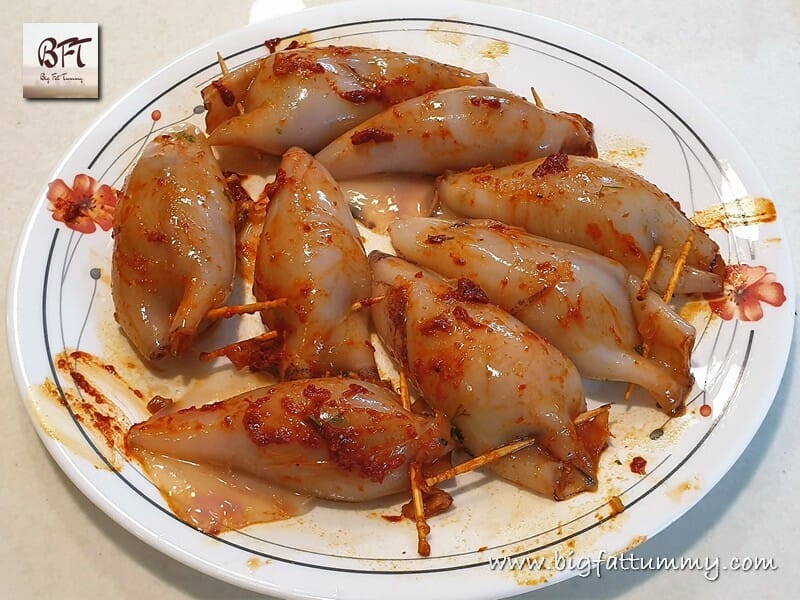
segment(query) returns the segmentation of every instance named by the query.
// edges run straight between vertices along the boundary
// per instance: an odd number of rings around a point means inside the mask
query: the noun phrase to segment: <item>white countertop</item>
[[[92,0],[58,3],[39,0],[13,0],[6,4],[0,49],[2,76],[3,151],[0,161],[6,191],[0,200],[5,232],[0,238],[0,281],[7,281],[17,240],[29,210],[70,146],[111,104],[157,68],[220,33],[241,26],[250,20],[251,2],[158,2],[151,0],[121,4]],[[758,3],[742,0],[639,0],[547,2],[543,0],[501,0],[495,4],[529,10],[580,27],[619,44],[649,60],[690,89],[718,115],[749,152],[770,187],[787,231],[800,231],[797,176],[800,171],[795,135],[800,135],[800,4],[794,0],[774,0]],[[40,443],[24,409],[11,370],[6,343],[0,347],[0,380],[7,391],[5,418],[0,421],[0,472],[5,481],[0,494],[0,512],[7,519],[0,540],[0,596],[10,598],[258,598],[185,567],[139,541],[95,508],[60,471]],[[800,561],[800,528],[793,515],[800,478],[800,437],[792,429],[800,420],[796,377],[800,368],[796,337],[787,371],[767,419],[741,459],[713,490],[674,525],[636,549],[637,556],[774,557],[778,571],[757,573],[723,573],[718,582],[707,582],[700,571],[603,572],[602,577],[577,578],[526,596],[539,599],[562,597],[622,598],[655,597],[793,597],[794,568]],[[23,21],[100,22],[102,97],[99,101],[27,101],[22,98],[20,54]],[[796,251],[800,242],[788,235]]]

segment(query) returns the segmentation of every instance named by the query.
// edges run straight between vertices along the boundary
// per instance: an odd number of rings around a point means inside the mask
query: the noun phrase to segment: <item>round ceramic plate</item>
[[[623,404],[624,385],[586,383],[590,405],[614,400],[610,425],[615,437],[602,457],[600,489],[556,504],[483,473],[472,473],[450,488],[456,503],[450,511],[431,520],[431,557],[417,557],[414,524],[381,518],[397,513],[404,497],[354,507],[321,502],[302,517],[211,537],[177,520],[146,476],[118,450],[123,432],[113,425],[146,417],[138,394],[192,395],[215,401],[253,383],[220,364],[210,372],[152,372],[141,364],[115,326],[109,288],[111,236],[98,225],[108,225],[101,210],[78,220],[52,211],[46,187],[28,222],[16,261],[10,301],[10,339],[18,381],[32,418],[49,452],[75,484],[114,520],[154,547],[197,569],[240,586],[282,597],[413,598],[435,589],[437,597],[461,599],[508,596],[569,577],[592,561],[632,548],[679,518],[723,476],[748,444],[768,410],[783,373],[791,337],[793,288],[789,253],[780,219],[712,231],[730,265],[725,299],[689,302],[682,310],[698,329],[692,367],[696,381],[685,416],[668,420],[642,397]],[[95,186],[98,198],[107,186],[119,187],[144,141],[161,127],[187,120],[203,123],[200,89],[220,73],[215,52],[220,51],[231,69],[265,54],[264,39],[278,37],[316,44],[350,44],[409,52],[489,73],[494,83],[526,96],[533,84],[549,108],[584,114],[595,123],[600,156],[634,169],[680,201],[687,214],[745,197],[769,197],[765,184],[739,145],[706,108],[657,69],[618,47],[579,30],[526,13],[455,2],[385,4],[368,2],[325,7],[252,25],[222,37],[172,63],[127,95],[78,141],[52,176],[73,189]],[[645,474],[632,473],[630,462],[637,455],[646,460]],[[209,346],[236,333],[223,327],[216,330]],[[615,495],[625,507],[620,513],[611,506]],[[513,568],[512,559],[532,559]]]

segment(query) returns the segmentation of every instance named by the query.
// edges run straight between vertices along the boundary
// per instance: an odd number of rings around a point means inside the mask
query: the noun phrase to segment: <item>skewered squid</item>
[[[160,456],[249,475],[291,491],[327,499],[346,501],[365,501],[409,489],[409,464],[415,460],[426,466],[446,456],[453,449],[449,422],[442,414],[422,415],[403,410],[397,395],[383,386],[349,378],[329,378],[286,382],[257,389],[217,403],[153,417],[132,427],[127,436],[128,451],[134,455]]]
[[[645,388],[666,413],[675,414],[680,410],[693,382],[689,369],[695,331],[652,291],[646,291],[639,300],[641,282],[618,263],[582,248],[529,235],[520,229],[489,221],[453,222],[439,219],[413,218],[395,222],[390,228],[392,243],[401,256],[450,278],[469,278],[480,286],[491,301],[515,316],[558,348],[574,361],[582,375],[592,378],[632,382]],[[645,343],[651,348],[650,358],[645,358],[637,351]]]
[[[671,198],[649,182],[631,171],[598,159],[557,154],[543,159],[497,169],[460,173],[444,177],[437,184],[438,198],[444,207],[462,216],[473,218],[488,218],[523,227],[531,233],[586,248],[618,261],[639,278],[645,273],[651,253],[658,244],[665,250],[651,281],[652,288],[660,292],[665,289],[684,242],[691,234],[693,243],[676,291],[680,293],[713,293],[722,291],[724,264],[717,245],[705,232],[690,221]]]
[[[231,291],[235,268],[234,207],[227,193],[223,176],[204,135],[194,125],[184,125],[166,131],[148,143],[126,182],[114,219],[114,246],[112,262],[112,290],[116,319],[132,344],[146,359],[158,359],[168,354],[179,355],[185,352],[204,325],[204,315],[211,309],[224,303]]]
[[[354,47],[327,46],[299,48],[281,51],[229,73],[206,87],[202,92],[207,111],[206,123],[211,145],[232,145],[245,146],[278,156],[292,146],[301,146],[313,154],[345,131],[394,104],[432,90],[467,85],[489,85],[487,76],[420,57],[395,52]],[[242,105],[245,114],[238,114],[237,103]]]
[[[556,152],[596,156],[592,123],[578,115],[552,112],[539,107],[510,92],[495,88],[479,87],[463,87],[433,92],[405,101],[362,123],[340,136],[316,155],[338,180],[382,172],[402,172],[437,175],[447,170],[462,170],[491,163],[496,166],[526,161]]]
[[[513,317],[491,304],[478,286],[463,278],[456,289],[434,274],[391,255],[374,252],[369,255],[373,273],[373,294],[386,296],[386,300],[372,306],[373,320],[379,336],[430,406],[445,413],[460,433],[467,450],[476,455],[517,439],[534,436],[537,444],[493,463],[491,468],[501,476],[522,486],[559,499],[596,487],[597,459],[605,445],[607,410],[587,417],[581,380],[573,364],[560,352]]]
[[[257,254],[254,293],[259,301],[289,298],[287,307],[263,312],[262,318],[269,327],[280,332],[283,342],[282,350],[277,358],[279,375],[283,378],[294,379],[344,373],[354,373],[365,379],[378,379],[373,350],[369,340],[368,311],[352,311],[352,304],[371,295],[370,271],[354,220],[338,186],[323,167],[302,149],[292,148],[285,154],[275,181],[269,189],[270,201],[267,208]]]

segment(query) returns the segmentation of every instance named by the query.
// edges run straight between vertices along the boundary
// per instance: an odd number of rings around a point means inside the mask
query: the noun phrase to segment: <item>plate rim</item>
[[[23,329],[19,320],[20,283],[25,255],[29,252],[36,218],[46,203],[43,191],[26,219],[16,250],[9,280],[7,323],[9,334],[8,341],[13,372],[25,405],[37,434],[61,469],[89,500],[115,521],[142,541],[188,566],[238,586],[291,598],[306,598],[311,596],[271,587],[268,581],[260,579],[257,585],[251,585],[251,579],[243,578],[215,565],[206,565],[189,550],[175,547],[115,505],[76,469],[64,447],[45,433],[37,423],[26,398],[31,382],[27,381],[18,337]],[[746,170],[748,180],[756,181],[765,194],[770,193],[753,160],[721,120],[683,85],[661,69],[625,48],[592,33],[562,22],[530,12],[466,1],[450,0],[430,6],[414,0],[391,10],[392,16],[386,18],[413,17],[423,20],[440,18],[440,13],[462,11],[466,13],[481,12],[488,22],[472,24],[480,26],[493,26],[490,12],[501,15],[495,20],[503,20],[503,15],[517,14],[524,21],[519,29],[525,31],[539,19],[569,35],[582,37],[611,54],[617,54],[630,70],[643,70],[670,89],[671,95],[681,92],[681,102],[691,104],[693,112],[701,111],[703,120],[710,120],[715,139],[721,137],[728,155],[734,150],[737,173]],[[72,145],[51,174],[51,179],[58,173],[92,133],[127,101],[135,97],[149,83],[163,76],[166,71],[203,52],[236,33],[261,27],[275,28],[313,13],[322,19],[326,13],[360,14],[368,17],[372,14],[383,15],[387,10],[384,5],[378,7],[367,1],[357,0],[317,7],[244,26],[224,33],[170,61],[136,85],[100,115]],[[751,427],[743,437],[748,439],[728,455],[728,464],[714,471],[715,475],[697,496],[682,506],[673,519],[662,524],[650,537],[659,533],[687,512],[719,482],[746,450],[772,406],[786,370],[794,331],[790,327],[788,335],[782,338],[780,377],[770,379],[769,401],[762,404],[763,410],[750,421]],[[781,255],[788,268],[781,276],[788,298],[795,299],[795,286],[791,252],[784,243]],[[784,221],[779,216],[778,225],[782,234],[786,236]],[[552,584],[565,579],[555,576]],[[519,587],[518,594],[531,589]],[[349,21],[336,26],[341,27],[355,22]]]

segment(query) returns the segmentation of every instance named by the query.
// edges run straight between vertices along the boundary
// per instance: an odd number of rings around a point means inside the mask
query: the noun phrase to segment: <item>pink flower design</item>
[[[63,223],[71,229],[84,233],[94,233],[98,224],[105,232],[111,228],[118,197],[118,192],[110,186],[104,184],[98,186],[98,182],[91,176],[84,174],[76,175],[71,188],[61,179],[57,179],[49,184],[47,196],[54,219]]]
[[[769,272],[762,266],[752,266],[744,264],[727,265],[722,295],[717,297],[706,297],[713,312],[725,320],[730,320],[737,316],[741,321],[759,321],[763,316],[761,301],[776,307],[783,305],[786,299],[783,285],[776,281],[775,273]]]

